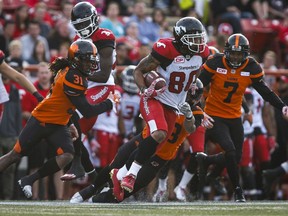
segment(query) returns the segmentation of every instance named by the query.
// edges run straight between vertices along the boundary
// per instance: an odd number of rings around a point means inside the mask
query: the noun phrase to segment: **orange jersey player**
[[[264,72],[258,62],[250,56],[250,47],[249,42],[245,36],[241,34],[233,34],[228,39],[226,43],[224,53],[216,54],[210,57],[203,66],[199,78],[202,82],[204,87],[211,83],[210,88],[207,98],[204,111],[215,120],[214,126],[206,131],[206,138],[210,139],[213,143],[218,143],[222,148],[225,151],[222,166],[226,164],[227,170],[234,189],[236,202],[246,202],[239,180],[238,165],[241,158],[243,141],[244,139],[243,127],[241,117],[241,112],[242,98],[247,87],[251,85],[266,101],[283,112],[283,116],[287,118],[288,108],[282,101],[265,83],[263,79]]]
[[[87,87],[87,82],[86,77],[89,75],[91,67],[96,67],[95,62],[97,50],[94,44],[87,40],[79,40],[71,44],[69,51],[68,59],[56,59],[49,68],[57,74],[51,88],[50,92],[42,102],[38,104],[36,108],[32,111],[32,115],[25,127],[20,134],[19,139],[16,143],[13,150],[0,158],[0,172],[7,168],[11,164],[16,162],[29,153],[33,147],[43,139],[47,140],[49,144],[54,146],[57,153],[57,156],[49,160],[37,171],[28,176],[21,178],[18,182],[24,193],[27,198],[32,197],[32,184],[39,179],[52,174],[58,171],[68,164],[73,159],[74,149],[72,143],[72,138],[78,138],[77,130],[73,124],[68,124],[69,120],[76,108],[85,116],[90,117],[112,109],[113,105],[112,93],[109,99],[97,105],[90,105],[85,98],[85,94]]]

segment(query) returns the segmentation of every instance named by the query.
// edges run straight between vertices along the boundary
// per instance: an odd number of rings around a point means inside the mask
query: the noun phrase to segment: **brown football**
[[[163,88],[165,85],[166,87],[166,82],[162,75],[154,71],[150,71],[152,72],[149,72],[144,75],[144,79],[146,87],[149,87],[152,83],[155,80],[159,78],[162,78],[158,80],[155,86],[156,91],[157,90]]]

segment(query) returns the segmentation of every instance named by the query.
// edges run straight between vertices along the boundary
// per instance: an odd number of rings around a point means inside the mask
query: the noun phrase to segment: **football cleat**
[[[70,203],[76,204],[77,203],[82,203],[84,200],[80,193],[78,192],[74,194],[70,200]]]
[[[110,173],[110,177],[113,185],[113,194],[115,197],[117,201],[121,202],[124,198],[124,191],[120,184],[120,182],[117,178],[118,169],[112,169]]]
[[[21,189],[26,197],[29,198],[31,198],[33,194],[32,193],[32,186],[27,184],[25,185],[23,181],[23,178],[19,180],[18,183],[21,188]]]
[[[244,193],[241,187],[239,187],[239,186],[235,188],[234,194],[235,198],[235,202],[246,202],[246,200],[244,196]]]
[[[176,193],[176,198],[180,201],[186,202],[187,199],[186,194],[186,190],[183,188],[179,186],[178,186],[174,189],[175,195]]]
[[[160,190],[158,187],[158,189],[154,195],[152,199],[153,202],[163,202],[167,201],[168,197],[167,191],[165,190]]]
[[[132,174],[130,174],[126,176],[122,179],[121,184],[121,186],[122,188],[130,193],[133,191],[135,182],[136,180],[136,176]]]

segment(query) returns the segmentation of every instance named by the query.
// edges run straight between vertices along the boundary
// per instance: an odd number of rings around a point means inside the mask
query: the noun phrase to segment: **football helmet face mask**
[[[130,65],[124,69],[121,74],[122,83],[122,87],[124,90],[125,91],[131,94],[137,94],[139,93],[139,89],[135,82],[133,75],[133,72],[136,67],[137,66],[131,65]]]
[[[203,84],[200,79],[197,78],[196,80],[196,84],[194,84],[194,86],[189,89],[187,94],[186,101],[187,102],[192,106],[193,106],[199,103],[203,94],[204,89]]]
[[[72,68],[73,67],[78,70],[85,76],[89,76],[93,75],[93,72],[97,71],[98,67],[97,58],[97,49],[95,45],[91,42],[88,40],[79,39],[71,44],[68,51],[68,58],[72,64]]]
[[[250,54],[250,47],[248,39],[243,35],[241,34],[232,34],[228,39],[225,45],[224,54],[225,54],[225,58],[229,66],[230,66],[233,68],[237,68],[241,66],[246,60]]]
[[[71,14],[71,22],[80,38],[87,38],[92,35],[92,33],[98,29],[99,25],[99,16],[97,15],[97,11],[95,7],[91,4],[88,2],[78,2],[73,8]]]
[[[205,49],[205,45],[207,41],[207,38],[206,33],[202,24],[199,20],[193,17],[186,17],[181,19],[180,19],[173,28],[173,32],[175,39],[178,44],[180,48],[180,52],[185,55],[188,54],[202,53]]]

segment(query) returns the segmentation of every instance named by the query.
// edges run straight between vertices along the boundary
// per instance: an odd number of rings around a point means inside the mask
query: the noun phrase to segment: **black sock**
[[[55,173],[60,170],[60,169],[56,161],[56,157],[49,159],[41,168],[34,173],[29,176],[29,184],[32,185],[35,181],[39,179],[50,175]]]
[[[226,165],[227,171],[229,175],[230,180],[233,186],[233,188],[240,186],[239,181],[239,171],[236,159],[236,152],[234,151],[230,151],[225,153]]]
[[[74,156],[79,156],[80,158],[82,151],[81,153],[81,149],[83,145],[83,144],[81,140],[81,134],[79,134],[79,136],[73,143],[74,149],[75,151]]]
[[[286,173],[284,169],[283,170],[282,166],[280,166],[272,170],[273,174],[278,177],[282,176]]]
[[[196,173],[197,165],[196,157],[195,157],[197,153],[191,153],[190,159],[187,167],[187,171],[192,174],[195,173]]]
[[[93,183],[93,184],[95,187],[95,191],[103,187],[103,185],[107,183],[110,179],[110,175],[109,174],[111,170],[111,168],[109,164],[108,166],[104,167],[98,174],[96,178]]]
[[[81,148],[81,153],[82,151],[81,159],[81,163],[85,170],[85,172],[90,172],[95,169],[94,168],[94,167],[91,161],[90,162],[89,154],[85,146],[82,143]]]
[[[154,154],[159,143],[150,136],[140,142],[138,148],[139,149],[138,153],[135,158],[135,159],[139,164],[143,164]]]

